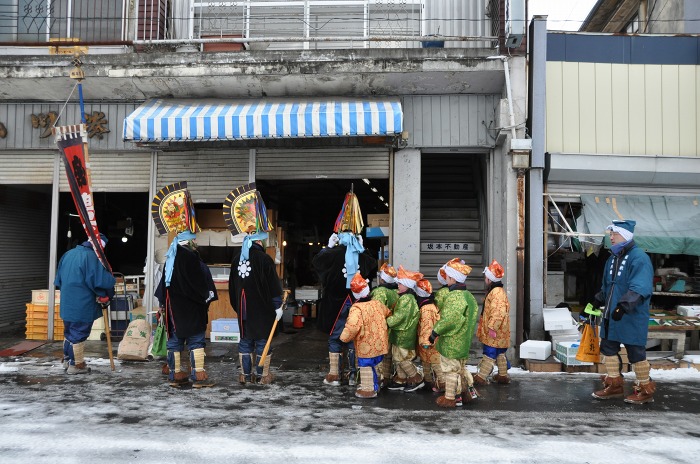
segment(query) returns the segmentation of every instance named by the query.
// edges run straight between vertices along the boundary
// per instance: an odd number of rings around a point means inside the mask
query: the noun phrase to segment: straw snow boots
[[[69,375],[85,374],[90,372],[90,368],[87,365],[84,359],[84,342],[72,344],[66,340],[64,342],[64,351],[66,341],[70,345],[68,353],[69,358],[67,367],[66,368],[66,374]],[[71,350],[72,352],[72,364],[70,358]]]
[[[211,387],[215,385],[215,382],[209,380],[208,375],[204,368],[204,359],[205,355],[204,348],[197,348],[190,351],[190,362],[191,370],[190,377],[193,382],[193,388],[200,388]]]
[[[620,398],[624,396],[624,392],[623,388],[624,380],[622,376],[612,377],[606,375],[603,380],[604,389],[596,391],[592,394],[593,397],[598,399],[605,400],[612,398]]]

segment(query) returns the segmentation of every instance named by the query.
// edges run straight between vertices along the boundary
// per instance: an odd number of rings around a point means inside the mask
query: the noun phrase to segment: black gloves
[[[432,345],[435,341],[435,340],[439,335],[434,331],[432,331],[430,336],[429,337],[429,341]]]
[[[605,296],[603,292],[602,291],[597,293],[594,297],[593,303],[596,309],[600,307],[604,304],[605,300]]]
[[[618,306],[612,313],[612,319],[615,321],[620,321],[625,313],[625,310]]]

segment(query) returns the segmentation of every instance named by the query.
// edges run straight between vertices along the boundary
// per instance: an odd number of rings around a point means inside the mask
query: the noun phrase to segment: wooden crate
[[[552,356],[543,361],[537,360],[525,359],[525,368],[531,372],[562,372],[562,363],[557,360]]]
[[[570,365],[564,366],[564,372],[569,373],[597,373],[597,368],[595,364],[592,365]]]

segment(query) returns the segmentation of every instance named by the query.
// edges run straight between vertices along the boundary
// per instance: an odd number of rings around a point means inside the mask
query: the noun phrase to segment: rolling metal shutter
[[[7,324],[25,321],[26,309],[25,304],[30,302],[32,295],[31,290],[48,288],[47,282],[49,258],[51,190],[50,185],[40,186],[8,186],[0,185],[0,234],[3,238],[3,254],[0,260],[0,330]]]
[[[187,181],[189,190],[195,203],[222,203],[230,191],[238,186],[248,183],[249,175],[249,150],[222,150],[213,152],[202,151],[182,152],[166,152],[158,154],[157,183],[155,188],[159,189],[168,184],[180,181]]]
[[[53,181],[53,165],[56,152],[28,152],[20,153],[4,152],[0,153],[0,184],[51,184]]]
[[[374,148],[370,149],[362,148],[334,147],[335,148],[298,150],[286,149],[258,149],[256,155],[256,179],[266,180],[281,179],[287,180],[294,179],[333,179],[364,178],[385,179],[389,178],[390,160],[390,150],[386,148]]]
[[[92,186],[93,192],[148,192],[150,183],[151,153],[130,153],[89,153]],[[70,192],[65,173],[65,169],[61,160],[59,179],[59,188],[61,192]]]

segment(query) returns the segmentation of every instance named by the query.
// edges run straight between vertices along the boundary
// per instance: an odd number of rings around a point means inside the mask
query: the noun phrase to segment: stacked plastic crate
[[[48,340],[48,324],[49,320],[48,315],[48,290],[32,290],[32,302],[26,304],[26,338],[33,340]],[[62,319],[60,317],[60,290],[55,290],[55,302],[53,320],[53,340],[62,340],[64,327]]]

